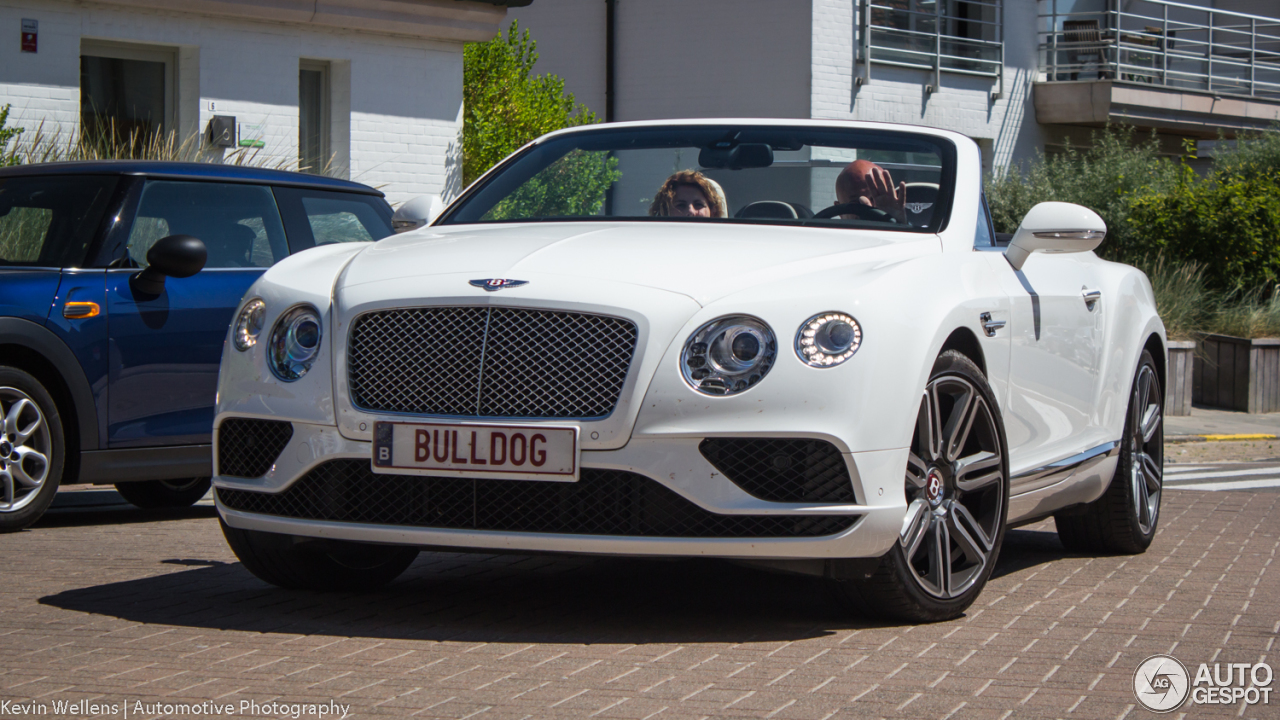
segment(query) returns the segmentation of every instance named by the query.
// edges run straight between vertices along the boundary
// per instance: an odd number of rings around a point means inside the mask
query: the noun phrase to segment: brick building
[[[1181,153],[1182,138],[1215,139],[1220,129],[1229,137],[1243,129],[1267,129],[1280,118],[1280,6],[1273,0],[788,0],[556,0],[510,11],[538,42],[538,71],[559,74],[579,100],[612,120],[682,117],[747,116],[868,120],[928,125],[960,131],[980,142],[988,166],[1005,167],[1066,143],[1088,144],[1091,129],[1119,121],[1158,131],[1168,152]]]
[[[331,161],[338,175],[385,188],[393,202],[422,193],[455,193],[460,179],[458,147],[462,102],[463,43],[492,38],[503,23],[507,5],[527,4],[530,0],[187,0],[0,0],[0,106],[12,105],[9,126],[73,131],[82,123],[114,122],[120,130],[175,131],[183,138],[205,133],[216,116],[232,131],[221,136],[223,145],[261,148],[259,152],[316,166]]]

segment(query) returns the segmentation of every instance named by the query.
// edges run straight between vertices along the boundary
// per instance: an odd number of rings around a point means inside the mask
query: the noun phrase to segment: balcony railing
[[[1258,16],[1160,0],[1128,0],[1122,4],[1111,0],[1107,11],[1066,13],[1057,10],[1074,5],[1062,0],[1046,0],[1040,6],[1050,11],[1039,16],[1040,61],[1041,80],[1052,82],[1101,79],[1186,90],[1280,99],[1280,18]]]
[[[1001,78],[1004,61],[1002,2],[997,0],[866,0],[861,5],[858,21],[858,54],[864,70],[858,80],[860,84],[871,79],[871,64],[932,70],[935,82],[926,89],[937,90],[941,72]],[[956,12],[962,5],[967,16],[962,17]]]

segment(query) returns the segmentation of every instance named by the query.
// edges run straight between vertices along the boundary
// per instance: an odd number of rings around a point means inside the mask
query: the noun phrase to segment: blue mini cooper
[[[48,507],[61,483],[113,484],[130,503],[147,508],[187,506],[207,493],[211,471],[211,435],[218,370],[227,329],[241,296],[266,268],[287,255],[331,242],[375,241],[392,233],[392,210],[379,191],[356,183],[294,173],[222,165],[126,161],[31,165],[0,170],[0,532],[19,530],[35,522]]]

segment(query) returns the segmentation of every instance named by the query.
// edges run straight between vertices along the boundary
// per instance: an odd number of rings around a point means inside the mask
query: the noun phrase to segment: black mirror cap
[[[200,239],[188,235],[172,235],[157,240],[147,252],[148,267],[130,278],[131,287],[138,293],[149,296],[158,296],[164,291],[165,277],[186,278],[198,273],[204,266],[207,260],[207,248]]]
[[[178,278],[185,278],[196,274],[203,268],[207,260],[207,249],[203,242],[196,237],[178,234],[161,238],[148,250],[147,259],[149,267],[167,276]]]

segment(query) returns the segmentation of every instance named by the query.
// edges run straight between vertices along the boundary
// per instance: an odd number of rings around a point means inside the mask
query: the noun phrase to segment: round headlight
[[[244,305],[237,317],[233,335],[234,345],[238,351],[246,351],[255,345],[264,323],[265,311],[265,303],[260,299],[253,299]]]
[[[697,391],[711,395],[732,395],[743,391],[759,382],[768,372],[776,360],[777,344],[774,334],[764,322],[750,316],[727,316],[705,324],[688,338],[681,356],[681,368],[684,378]]]
[[[813,316],[802,325],[797,333],[795,348],[800,359],[810,366],[819,368],[832,367],[843,363],[855,354],[859,348],[862,340],[862,334],[860,326],[854,318],[846,314],[838,312],[826,312]]]
[[[291,381],[299,379],[309,371],[319,351],[322,334],[320,315],[311,307],[300,306],[289,310],[276,322],[271,335],[268,350],[268,362],[274,374],[282,380]]]

